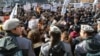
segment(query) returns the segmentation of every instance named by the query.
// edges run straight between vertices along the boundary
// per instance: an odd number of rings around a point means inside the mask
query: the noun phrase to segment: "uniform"
[[[100,54],[96,54],[99,52],[100,52],[100,43],[98,39],[94,37],[90,36],[92,37],[88,37],[88,39],[84,40],[84,41],[77,45],[76,44],[75,52],[76,56],[86,56],[88,52],[89,53],[90,53],[94,55],[95,54],[99,55],[100,56]]]
[[[88,53],[90,56],[90,54],[94,55],[94,53],[98,52],[100,49],[100,45],[99,41],[95,36],[91,34],[92,35],[88,35],[89,34],[88,33],[84,33],[87,34],[87,36],[83,36],[85,37],[83,41],[80,43],[76,45],[75,50],[75,55],[78,56],[87,56]],[[85,32],[89,32],[93,33],[94,30],[91,26],[87,25],[83,25],[82,27],[81,25],[81,30],[83,30]],[[82,34],[82,33],[81,32],[81,34]],[[83,35],[84,35],[84,34],[83,33]]]
[[[16,38],[17,41],[16,42],[20,50],[21,49],[23,53],[23,56],[35,56],[34,52],[33,52],[33,50],[32,50],[32,44],[31,41],[22,37],[19,37],[21,33],[20,33],[21,32],[20,29],[22,28],[19,26],[20,25],[20,21],[17,19],[16,18],[10,19],[9,20],[5,21],[5,23],[3,24],[3,30],[5,30],[6,31],[6,36],[9,36],[13,38],[13,37]],[[12,31],[15,31],[15,32],[12,32]],[[17,32],[17,31],[19,31]],[[16,28],[17,28],[17,29]],[[16,29],[16,30],[15,30]],[[20,33],[20,34],[19,34]]]
[[[35,56],[35,54],[32,48],[32,42],[29,40],[23,37],[20,37],[15,34],[11,33],[7,33],[6,36],[11,36],[12,37],[13,36],[14,38],[15,36],[18,44],[19,49],[21,49],[24,55],[25,56]]]

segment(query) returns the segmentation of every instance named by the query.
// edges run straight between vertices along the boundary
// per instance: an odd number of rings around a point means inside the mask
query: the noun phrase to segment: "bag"
[[[16,37],[6,36],[0,39],[0,56],[23,56],[22,53],[22,52],[18,47],[16,39]]]
[[[61,42],[55,46],[51,48],[50,47],[49,54],[48,56],[64,56],[65,54],[65,48],[62,42]]]

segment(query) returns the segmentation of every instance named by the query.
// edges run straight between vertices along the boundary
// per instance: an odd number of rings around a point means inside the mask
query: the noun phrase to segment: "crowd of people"
[[[30,11],[25,11],[21,6],[23,5],[18,5],[18,8],[17,15],[15,15],[13,19],[9,19],[10,13],[3,13],[1,10],[0,14],[3,14],[3,16],[6,16],[4,22],[2,19],[0,22],[2,24],[0,32],[0,38],[1,39],[6,37],[3,36],[11,37],[9,38],[13,39],[17,39],[18,48],[23,50],[22,51],[23,56],[100,56],[100,37],[99,39],[100,31],[100,16],[99,18],[100,12],[100,8],[98,5],[98,10],[93,10],[93,8],[92,6],[87,8],[74,8],[68,7],[68,9],[66,11],[65,15],[61,15],[61,8],[63,7],[57,7],[57,12],[51,11],[49,9],[47,10],[42,9],[41,7],[37,6],[36,10],[32,7]],[[2,44],[2,41],[0,40],[0,45]],[[0,53],[4,52],[0,50]],[[7,45],[6,49],[8,47],[9,50],[9,47]],[[10,42],[7,43],[10,44]],[[12,44],[11,46],[13,46]],[[1,49],[1,46],[0,47]]]

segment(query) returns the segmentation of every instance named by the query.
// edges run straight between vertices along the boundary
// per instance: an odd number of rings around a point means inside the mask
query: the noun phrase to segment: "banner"
[[[52,5],[51,9],[52,10],[50,11],[57,12],[57,7],[53,7]]]
[[[51,5],[49,4],[43,4],[41,7],[44,9],[49,10],[47,9],[51,9]]]
[[[90,6],[90,4],[88,3],[84,3],[84,7],[87,8],[91,7]]]
[[[38,4],[36,3],[32,3],[32,6],[37,7]]]
[[[74,8],[80,8],[80,6],[81,8],[80,3],[74,3]]]
[[[3,12],[5,13],[6,12],[11,12],[12,9],[10,8],[3,8]]]

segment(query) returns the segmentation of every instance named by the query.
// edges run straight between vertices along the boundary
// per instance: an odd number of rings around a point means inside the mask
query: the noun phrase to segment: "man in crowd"
[[[10,19],[4,22],[3,26],[3,30],[7,31],[6,32],[6,36],[11,36],[9,37],[16,38],[18,45],[19,49],[21,49],[23,54],[23,56],[35,56],[33,49],[32,51],[32,46],[30,45],[32,45],[30,40],[23,38],[19,37],[22,33],[22,29],[20,25],[20,21],[18,19],[15,18],[11,19]],[[12,36],[13,36],[14,37],[12,37]]]
[[[95,38],[94,33],[93,35],[94,30],[91,26],[87,25],[82,25],[81,28],[80,33],[80,37],[84,39],[83,41],[76,45],[75,50],[75,55],[78,56],[96,56],[94,55],[99,56],[100,55],[99,52],[100,48],[100,44],[98,40]]]

